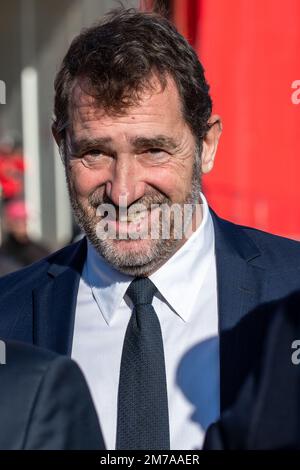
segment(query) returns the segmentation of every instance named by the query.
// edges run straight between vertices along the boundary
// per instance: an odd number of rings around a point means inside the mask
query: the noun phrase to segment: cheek
[[[78,196],[83,198],[87,196],[91,193],[98,187],[102,185],[106,181],[103,177],[100,172],[91,171],[82,166],[81,168],[73,166],[70,170],[69,175],[72,186],[74,190]]]
[[[158,189],[165,193],[171,200],[176,201],[183,199],[190,190],[191,186],[192,172],[190,169],[184,168],[160,168],[159,171],[153,171],[151,175],[151,180],[149,177],[148,182],[149,184],[154,186]]]

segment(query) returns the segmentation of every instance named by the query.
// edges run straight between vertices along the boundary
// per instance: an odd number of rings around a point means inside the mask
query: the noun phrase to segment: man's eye
[[[148,153],[155,155],[159,154],[164,152],[165,151],[159,148],[150,148],[152,149],[148,149],[147,152]]]
[[[154,148],[149,148],[143,151],[141,155],[141,161],[145,162],[145,164],[155,165],[159,165],[164,163],[167,162],[170,157],[170,152],[169,154],[166,150],[160,149],[162,148],[152,147]]]
[[[101,150],[93,149],[95,150],[90,150],[83,156],[87,157],[85,156],[90,157],[88,156],[95,157],[100,157],[104,155],[104,154]]]

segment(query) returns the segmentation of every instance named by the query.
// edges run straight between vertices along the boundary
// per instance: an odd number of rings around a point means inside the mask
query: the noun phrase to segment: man
[[[99,426],[98,419],[85,381],[77,365],[68,358],[24,344],[16,342],[0,342],[1,359],[0,372],[1,393],[0,408],[0,450],[84,450],[91,449],[104,450],[103,440]]]
[[[3,337],[10,337],[36,344],[75,358],[85,373],[98,411],[107,449],[201,449],[206,428],[234,403],[251,366],[257,346],[250,344],[243,362],[238,360],[244,347],[238,335],[226,336],[226,331],[233,328],[243,317],[260,303],[284,296],[299,287],[300,247],[298,243],[224,221],[210,210],[201,189],[201,175],[212,170],[221,131],[220,117],[211,114],[211,100],[203,69],[193,49],[167,20],[157,15],[119,8],[111,12],[97,25],[81,33],[70,46],[55,81],[55,113],[53,132],[62,156],[72,205],[79,224],[87,236],[83,240],[18,273],[4,278],[0,283],[0,332]],[[179,230],[183,218],[185,230]]]

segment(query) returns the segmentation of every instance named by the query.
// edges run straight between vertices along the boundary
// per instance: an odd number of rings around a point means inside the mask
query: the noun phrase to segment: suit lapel
[[[217,270],[218,302],[220,345],[220,391],[221,411],[225,410],[234,401],[243,373],[243,362],[240,358],[243,348],[242,339],[238,333],[236,326],[250,310],[256,307],[263,297],[265,278],[265,270],[260,266],[255,264],[261,255],[260,251],[254,243],[242,230],[219,218],[211,210],[215,231],[216,262]],[[251,351],[245,353],[250,355]]]
[[[33,291],[33,341],[35,345],[54,351],[60,354],[70,355],[71,351],[77,296],[80,278],[86,256],[86,241],[84,238],[79,244],[71,255],[62,260],[57,260],[51,264],[47,273],[47,280],[41,287],[37,288]]]

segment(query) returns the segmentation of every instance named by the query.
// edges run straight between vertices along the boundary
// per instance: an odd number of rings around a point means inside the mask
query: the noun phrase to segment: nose
[[[115,166],[110,178],[109,179],[106,184],[106,191],[107,195],[116,206],[121,207],[127,207],[142,197],[145,191],[145,183],[142,181],[135,163],[131,158],[121,158],[116,160]]]

